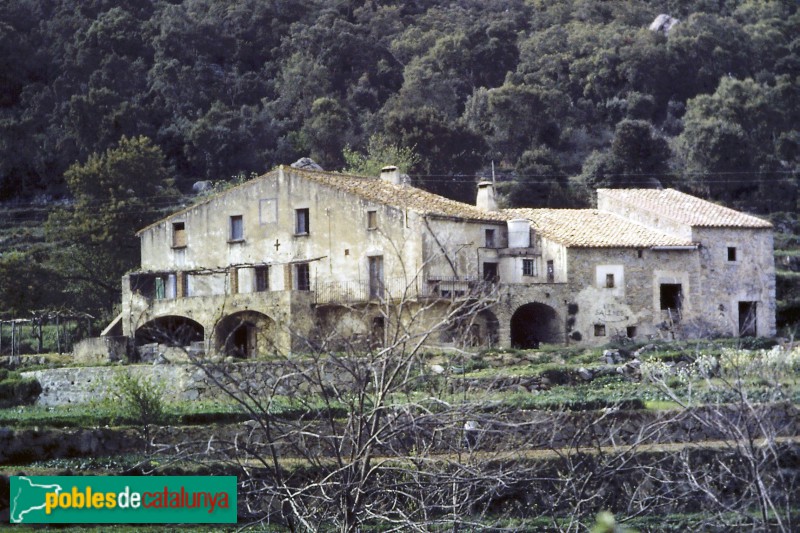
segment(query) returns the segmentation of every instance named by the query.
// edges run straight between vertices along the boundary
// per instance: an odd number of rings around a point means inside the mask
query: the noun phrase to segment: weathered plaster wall
[[[382,273],[387,293],[402,293],[423,264],[420,221],[417,216],[404,210],[370,202],[305,178],[288,170],[280,170],[232,189],[144,231],[141,236],[143,271],[164,272],[183,270],[188,279],[188,297],[175,299],[169,280],[165,299],[151,300],[131,290],[129,278],[123,279],[123,333],[130,336],[142,325],[158,317],[177,316],[190,318],[203,326],[206,339],[210,342],[215,332],[215,324],[230,313],[245,310],[263,313],[276,322],[284,333],[275,343],[287,352],[291,345],[289,330],[304,336],[310,334],[314,320],[312,308],[314,297],[345,301],[348,294],[362,295],[370,279],[369,266],[376,256],[382,258]],[[297,290],[296,263],[308,262],[311,288],[314,294]],[[255,292],[255,265],[268,265],[269,291]],[[296,209],[308,209],[308,234],[296,234]],[[243,228],[242,240],[231,241],[231,219],[241,215]],[[175,248],[173,234],[176,222],[183,224],[186,246]],[[374,212],[373,224],[369,224],[369,211]]]
[[[699,256],[696,251],[663,251],[628,249],[580,249],[574,248],[569,250],[570,261],[569,284],[570,302],[578,307],[572,332],[579,332],[585,342],[599,344],[608,342],[610,336],[617,334],[625,335],[629,326],[637,327],[637,336],[659,334],[658,325],[664,321],[660,306],[660,283],[681,283],[683,292],[683,316],[685,321],[696,317],[700,298],[700,273]],[[606,287],[606,273],[615,273],[614,288]],[[595,335],[595,325],[606,327],[604,336]]]
[[[386,276],[400,275],[404,264],[408,269],[419,264],[420,256],[419,246],[407,241],[420,238],[419,227],[411,228],[404,210],[370,202],[295,174],[288,170],[275,172],[237,187],[166,220],[142,233],[142,271],[161,271],[174,270],[176,265],[185,269],[220,268],[232,265],[263,264],[285,265],[300,261],[313,260],[312,281],[325,282],[367,278],[368,256],[384,255]],[[296,234],[296,209],[309,209],[308,234]],[[187,245],[183,248],[173,248],[173,223],[184,223]],[[231,216],[242,216],[243,238],[233,243],[230,239]],[[271,287],[277,290],[291,289],[277,268],[270,272]],[[367,211],[376,211],[376,228],[368,228]],[[241,286],[241,292],[250,292],[251,286]]]
[[[739,332],[739,302],[757,302],[757,334],[767,336],[776,335],[775,320],[775,270],[773,254],[773,234],[769,229],[695,228],[694,239],[701,241],[700,258],[703,274],[698,313],[720,334],[736,336]],[[728,247],[735,248],[735,261],[729,261]]]
[[[430,217],[418,227],[423,235],[424,256],[425,264],[424,271],[428,277],[450,278],[455,277],[470,277],[476,279],[483,279],[483,262],[498,262],[497,249],[507,246],[507,229],[504,223],[493,224],[461,221]],[[494,230],[495,243],[492,247],[486,247],[486,230]]]

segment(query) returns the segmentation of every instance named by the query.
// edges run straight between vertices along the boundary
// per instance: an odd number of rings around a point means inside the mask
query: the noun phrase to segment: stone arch
[[[138,327],[135,333],[135,342],[136,346],[154,343],[181,347],[190,345],[194,342],[202,342],[204,338],[204,327],[199,323],[187,317],[176,315],[172,315],[155,318]]]
[[[262,354],[271,353],[276,350],[276,325],[273,319],[266,315],[255,311],[241,311],[227,316],[221,319],[214,328],[214,347],[217,353],[244,358],[252,358]]]
[[[558,343],[563,342],[563,328],[556,310],[545,304],[534,302],[520,306],[513,314],[510,322],[512,347],[521,349],[538,348],[540,343]]]
[[[496,346],[499,342],[499,321],[495,313],[487,309],[485,309],[475,314],[466,314],[456,319],[446,330],[442,332],[440,339],[442,342],[451,343],[467,348],[473,347],[489,347]]]

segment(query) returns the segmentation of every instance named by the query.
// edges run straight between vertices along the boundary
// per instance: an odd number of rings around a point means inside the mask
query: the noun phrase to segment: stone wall
[[[129,346],[128,337],[96,337],[85,339],[74,345],[73,352],[73,356],[75,361],[80,364],[101,364],[109,362],[122,361],[127,361],[129,356]]]
[[[143,441],[134,429],[104,428],[72,429],[15,429],[0,427],[0,464],[25,464],[33,461],[71,457],[94,457],[142,451]]]
[[[687,322],[697,317],[701,311],[701,272],[699,254],[695,251],[662,251],[647,249],[570,249],[570,286],[571,302],[577,307],[571,331],[580,333],[581,337],[590,344],[603,344],[615,335],[626,335],[629,327],[636,327],[636,337],[655,336],[669,338],[677,330],[661,310],[660,285],[664,283],[680,284],[682,289],[682,307],[681,322]],[[615,275],[614,287],[605,287],[605,275],[598,281],[598,269],[604,268],[609,272],[622,273],[622,277]]]
[[[695,238],[703,243],[700,251],[701,265],[704,271],[700,311],[706,322],[717,328],[717,333],[734,337],[739,334],[739,302],[756,302],[756,335],[761,336],[772,336],[776,334],[775,317],[776,312],[775,289],[775,269],[773,253],[773,236],[770,229],[695,228]],[[733,255],[729,257],[729,248],[733,248]]]
[[[22,372],[24,377],[37,379],[42,387],[42,392],[35,405],[46,406],[70,405],[102,400],[109,396],[114,373],[123,372],[163,386],[166,401],[185,401],[221,399],[224,395],[214,382],[235,383],[238,390],[253,394],[263,394],[274,390],[276,394],[287,394],[301,392],[307,384],[301,373],[314,369],[311,363],[306,364],[288,365],[284,362],[233,362],[208,365],[207,370],[191,364],[166,364],[107,367],[76,367]],[[339,387],[352,385],[353,377],[343,368],[337,368],[335,362],[329,361],[322,364],[321,372],[327,380]]]

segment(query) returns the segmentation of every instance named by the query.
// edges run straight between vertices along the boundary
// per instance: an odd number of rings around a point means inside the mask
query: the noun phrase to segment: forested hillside
[[[475,177],[496,166],[506,204],[555,207],[588,205],[593,187],[669,185],[755,212],[796,211],[800,155],[800,17],[797,1],[551,0],[282,1],[240,0],[14,0],[0,5],[0,202],[15,201],[27,205],[36,198],[63,198],[79,202],[65,175],[70,166],[82,165],[134,138],[161,152],[169,183],[138,196],[138,210],[154,197],[162,206],[170,185],[186,192],[195,180],[226,180],[310,156],[329,171],[346,168],[345,148],[366,153],[369,143],[414,151],[410,173],[417,185],[460,200],[473,201]],[[678,20],[670,29],[649,28],[662,12]],[[95,205],[121,200],[127,189],[120,185],[114,196],[94,196]]]
[[[513,192],[535,191],[535,203],[552,205],[581,201],[562,189],[571,175],[587,186],[661,183],[705,190],[721,200],[734,201],[756,193],[769,203],[790,199],[797,183],[800,110],[800,16],[794,1],[520,1],[359,1],[153,0],[16,0],[0,6],[0,154],[0,199],[63,191],[63,174],[69,165],[117,144],[121,136],[147,136],[165,152],[169,168],[179,183],[258,172],[308,154],[329,170],[341,169],[343,147],[362,148],[372,134],[381,133],[392,143],[415,148],[421,157],[412,171],[421,185],[458,198],[453,176],[473,176],[493,160],[503,169],[517,171]],[[680,20],[668,33],[647,29],[660,12]],[[511,203],[526,203],[525,196],[513,195]]]

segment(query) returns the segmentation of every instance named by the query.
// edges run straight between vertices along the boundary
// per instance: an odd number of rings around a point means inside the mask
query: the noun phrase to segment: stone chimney
[[[477,207],[485,211],[497,211],[498,209],[497,203],[495,197],[494,184],[490,181],[482,181],[478,183],[478,189],[476,203]]]
[[[386,166],[381,169],[380,179],[384,181],[397,185],[402,185],[402,180],[401,175],[399,169],[395,166]]]

